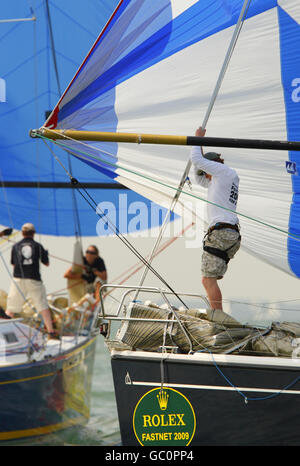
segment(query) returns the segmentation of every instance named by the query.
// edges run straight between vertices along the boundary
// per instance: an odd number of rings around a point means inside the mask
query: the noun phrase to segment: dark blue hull
[[[0,368],[0,441],[23,439],[52,433],[71,426],[85,424],[89,418],[91,386],[95,352],[96,338],[92,338],[84,343],[73,348],[68,352],[46,360],[42,362],[33,362],[26,364],[8,366]]]
[[[162,383],[164,388],[171,387],[182,394],[189,402],[195,412],[195,431],[187,434],[190,446],[248,446],[252,445],[269,446],[300,446],[300,393],[299,360],[280,360],[280,358],[249,358],[242,356],[235,356],[203,355],[198,357],[169,355],[162,361],[162,357],[154,353],[115,352],[112,357],[112,366],[122,441],[123,445],[140,445],[143,439],[151,439],[145,446],[172,445],[169,441],[172,427],[167,426],[168,417],[157,402],[150,408],[144,401],[157,388],[157,395]],[[139,408],[144,422],[138,433],[134,426],[135,414]],[[172,413],[170,418],[174,423],[182,414],[182,406],[179,402]],[[156,442],[162,438],[167,442]]]

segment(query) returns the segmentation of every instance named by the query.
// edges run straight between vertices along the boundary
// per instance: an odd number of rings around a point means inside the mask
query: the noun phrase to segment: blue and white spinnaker
[[[71,129],[97,131],[193,135],[196,127],[200,125],[204,116],[243,4],[243,0],[199,0],[122,0],[114,12],[44,126],[53,129]],[[300,90],[300,3],[296,0],[252,0],[217,100],[207,126],[207,136],[300,141]],[[222,153],[227,163],[236,169],[240,177],[239,217],[242,228],[243,246],[249,251],[269,263],[293,275],[300,276],[300,215],[299,184],[300,152],[271,151],[240,149],[223,149]],[[189,157],[189,149],[175,146],[154,146],[93,142],[81,143],[73,140],[62,142],[75,156],[101,172],[161,205],[168,206],[173,198]],[[203,218],[199,199],[191,206],[192,199],[206,197],[205,191],[194,183],[191,192],[186,185],[177,205],[178,214],[186,207],[193,210],[198,218]]]

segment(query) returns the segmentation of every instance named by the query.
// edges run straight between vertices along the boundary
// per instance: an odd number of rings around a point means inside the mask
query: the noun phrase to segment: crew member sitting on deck
[[[64,274],[64,278],[75,279],[84,279],[87,283],[87,291],[92,293],[96,291],[96,295],[98,289],[102,285],[107,282],[107,273],[104,261],[99,255],[99,249],[94,245],[90,245],[87,249],[84,258],[83,257],[84,264],[82,273],[74,273],[71,266]]]
[[[223,160],[218,153],[210,152],[203,154],[202,148],[194,146],[191,152],[191,161],[194,167],[196,180],[198,184],[208,189],[207,200],[207,215],[208,229],[203,241],[202,270],[202,282],[207,294],[210,305],[213,310],[223,310],[222,299],[222,294],[217,281],[222,279],[227,269],[229,260],[232,259],[240,247],[241,239],[238,218],[235,212],[238,200],[239,178],[235,170],[225,165]],[[196,130],[195,135],[199,137],[204,137],[206,131],[201,127]]]
[[[39,267],[40,260],[44,265],[49,266],[48,251],[45,250],[42,245],[34,240],[35,228],[32,223],[25,223],[22,227],[22,231],[23,239],[13,246],[11,256],[11,262],[14,268],[13,275],[14,279],[11,284],[7,299],[7,308],[6,313],[8,317],[13,317],[15,313],[20,313],[26,298],[30,298],[36,311],[41,313],[50,338],[55,338],[57,337],[53,327],[51,313],[48,306],[45,287],[42,282]]]

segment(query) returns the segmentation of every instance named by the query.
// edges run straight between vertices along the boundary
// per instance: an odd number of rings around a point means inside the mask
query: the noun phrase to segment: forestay
[[[191,0],[184,2],[180,0],[122,0],[114,12],[45,125],[49,128],[167,134],[193,134],[195,129],[201,122],[205,113],[237,20],[243,4],[243,0]],[[207,128],[207,136],[299,141],[300,75],[299,25],[300,7],[298,0],[252,0],[245,22]],[[299,153],[294,152],[239,149],[223,149],[224,161],[236,169],[240,177],[239,219],[242,227],[243,245],[247,250],[264,260],[289,273],[300,276],[300,223],[298,170],[300,166]],[[189,148],[131,145],[111,143],[81,143],[64,140],[63,145],[72,150],[73,154],[93,167],[150,199],[166,206],[170,205],[189,157]],[[204,218],[202,198],[206,197],[205,191],[193,183],[192,191],[186,185],[177,205],[177,212],[182,213],[184,207],[194,210],[199,220]]]

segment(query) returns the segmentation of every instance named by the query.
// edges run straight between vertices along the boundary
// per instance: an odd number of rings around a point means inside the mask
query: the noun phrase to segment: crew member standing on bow
[[[201,147],[194,146],[191,152],[191,161],[194,167],[196,180],[198,184],[208,189],[207,200],[207,214],[208,230],[203,241],[202,270],[202,282],[207,294],[212,309],[217,310],[223,310],[222,301],[222,294],[217,281],[222,279],[227,269],[229,260],[232,259],[240,247],[241,239],[239,228],[238,218],[235,212],[238,199],[239,178],[235,170],[225,165],[223,160],[218,153],[210,152],[204,154]],[[199,137],[204,137],[206,130],[200,127],[196,130],[195,135]]]

